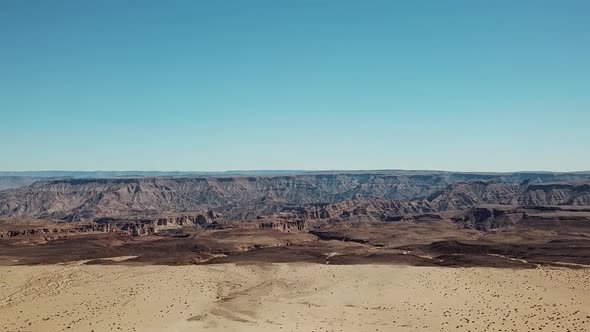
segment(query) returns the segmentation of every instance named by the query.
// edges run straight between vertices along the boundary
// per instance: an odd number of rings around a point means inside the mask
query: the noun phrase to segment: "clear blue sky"
[[[543,0],[385,1],[302,0],[148,1],[45,1],[0,0],[0,170],[217,170],[240,169],[380,169],[389,168],[482,171],[540,170],[590,170],[590,1]]]

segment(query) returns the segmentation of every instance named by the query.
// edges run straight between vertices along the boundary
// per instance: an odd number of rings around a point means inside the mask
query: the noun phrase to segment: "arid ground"
[[[424,267],[389,265],[332,265],[307,263],[255,264],[228,264],[193,266],[131,265],[88,265],[82,262],[37,266],[0,266],[0,328],[4,331],[261,331],[578,331],[590,331],[590,270],[555,268],[523,269]]]

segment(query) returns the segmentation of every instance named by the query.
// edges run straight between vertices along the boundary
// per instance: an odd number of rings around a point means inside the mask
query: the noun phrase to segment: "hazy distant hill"
[[[16,188],[31,184],[36,181],[52,179],[58,179],[71,178],[75,179],[84,178],[109,178],[132,177],[150,177],[173,176],[212,176],[235,175],[262,175],[283,174],[302,173],[305,171],[277,170],[266,170],[244,171],[235,170],[237,171],[202,172],[192,171],[18,171],[0,171],[0,190],[7,189]]]

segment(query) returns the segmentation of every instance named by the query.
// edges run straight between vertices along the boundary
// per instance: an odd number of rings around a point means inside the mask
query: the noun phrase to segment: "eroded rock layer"
[[[285,212],[295,213],[305,219],[325,219],[360,215],[380,219],[394,218],[401,215],[453,210],[464,210],[483,204],[516,205],[566,205],[581,206],[590,205],[590,180],[584,180],[585,175],[569,174],[574,180],[555,182],[542,182],[546,180],[554,180],[558,175],[523,173],[508,175],[438,173],[414,175],[394,175],[386,173],[336,173],[269,176],[208,177],[87,179],[67,179],[36,182],[28,186],[0,191],[0,216],[46,218],[70,221],[91,220],[101,217],[116,218],[131,216],[146,216],[193,211],[216,211],[229,220],[243,220]]]

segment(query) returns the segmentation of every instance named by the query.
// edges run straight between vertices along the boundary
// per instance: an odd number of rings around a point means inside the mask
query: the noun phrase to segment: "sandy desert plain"
[[[0,329],[6,331],[335,331],[590,331],[590,270],[562,268],[514,269],[477,267],[473,268],[429,267],[389,265],[331,265],[307,263],[249,264],[229,264],[195,266],[133,265],[85,265],[83,261],[58,264],[33,266],[0,266]]]

